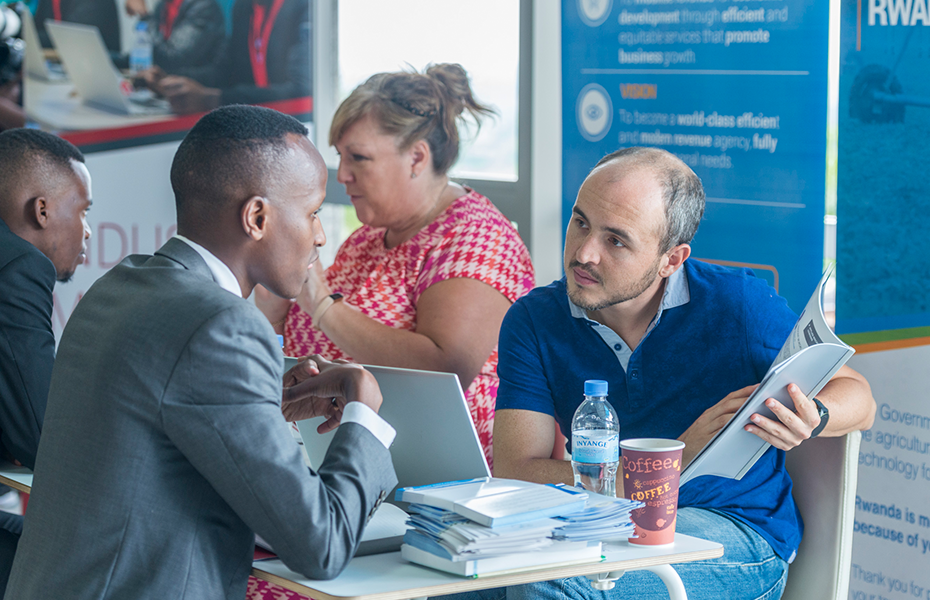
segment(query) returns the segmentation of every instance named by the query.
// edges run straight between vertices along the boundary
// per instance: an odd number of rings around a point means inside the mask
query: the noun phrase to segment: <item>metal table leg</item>
[[[652,567],[647,567],[643,569],[651,572],[657,575],[665,584],[669,592],[670,600],[687,600],[687,595],[682,582],[678,574],[671,565],[666,564]]]
[[[666,564],[652,567],[644,567],[642,570],[650,571],[658,576],[666,586],[669,592],[670,600],[687,600],[687,595],[682,582],[677,572],[673,569],[671,565]],[[614,588],[617,581],[626,571],[613,571],[613,572],[594,574],[587,576],[593,588],[603,592]]]
[[[616,581],[626,572],[621,570],[612,572],[592,574],[586,576],[590,581],[592,587],[597,590],[602,591],[607,591],[614,588]]]

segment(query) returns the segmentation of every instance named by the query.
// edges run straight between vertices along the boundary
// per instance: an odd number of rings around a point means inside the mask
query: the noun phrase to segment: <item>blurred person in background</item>
[[[224,16],[217,0],[159,0],[150,13],[145,0],[126,0],[125,10],[129,16],[137,16],[148,21],[153,44],[153,64],[165,72],[190,77],[199,81],[207,79],[224,49],[226,32]],[[115,63],[120,68],[129,68],[129,55],[124,53]]]
[[[351,359],[361,363],[456,373],[466,393],[471,413],[488,461],[492,461],[492,429],[497,386],[497,340],[501,321],[510,305],[534,287],[534,274],[528,251],[510,221],[486,197],[449,179],[448,172],[460,153],[458,123],[468,114],[477,121],[493,112],[474,98],[466,71],[457,64],[430,65],[425,72],[377,73],[353,91],[334,114],[329,140],[341,156],[337,178],[345,187],[362,225],[340,247],[333,264],[324,271],[313,268],[308,283],[294,304],[260,291],[255,300],[277,331],[285,335],[285,355],[320,354],[329,359]]]
[[[25,126],[25,113],[22,106],[22,67],[25,50],[24,42],[19,37],[21,33],[21,21],[16,11],[7,5],[0,5],[0,131]]]
[[[149,88],[168,99],[175,114],[187,114],[207,111],[222,105],[233,104],[255,104],[307,97],[312,95],[311,58],[311,24],[309,0],[236,0],[232,13],[232,31],[226,48],[212,67],[197,72],[194,78],[166,68],[153,70],[145,75]]]
[[[54,47],[45,28],[45,20],[50,20],[96,26],[99,30],[107,49],[112,53],[119,53],[121,49],[119,16],[115,0],[39,0],[35,14],[35,21],[42,45],[46,48]]]

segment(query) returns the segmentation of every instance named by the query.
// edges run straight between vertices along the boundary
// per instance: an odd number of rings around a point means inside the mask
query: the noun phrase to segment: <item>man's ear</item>
[[[245,234],[255,241],[262,240],[268,229],[269,206],[265,198],[258,196],[252,196],[243,204],[240,213],[241,225]]]
[[[26,215],[27,221],[41,229],[46,229],[49,225],[49,203],[45,196],[40,196],[29,200],[26,204]]]
[[[691,254],[691,248],[689,244],[681,244],[671,249],[665,256],[666,262],[664,266],[659,270],[659,275],[664,278],[668,277],[680,268]]]

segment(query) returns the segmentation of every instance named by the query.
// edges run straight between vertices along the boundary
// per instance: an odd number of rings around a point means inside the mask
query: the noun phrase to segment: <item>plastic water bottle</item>
[[[619,421],[616,413],[607,400],[608,390],[608,382],[600,380],[587,380],[584,385],[585,399],[575,412],[572,423],[572,466],[574,474],[574,484],[588,491],[611,497],[616,497],[616,477],[619,461]]]
[[[147,21],[140,19],[135,28],[135,33],[134,44],[130,53],[130,71],[134,75],[152,67],[153,63],[153,44]]]

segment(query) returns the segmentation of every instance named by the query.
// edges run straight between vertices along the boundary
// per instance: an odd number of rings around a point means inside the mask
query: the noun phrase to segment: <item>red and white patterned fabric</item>
[[[407,241],[391,249],[386,248],[384,242],[385,229],[362,226],[352,234],[339,249],[333,265],[326,270],[326,280],[332,290],[343,294],[344,300],[378,322],[399,329],[416,330],[416,304],[424,291],[432,285],[450,278],[472,278],[492,286],[512,302],[529,292],[534,285],[534,272],[527,249],[508,219],[485,197],[469,189],[467,194],[457,199],[431,223]],[[465,394],[479,437],[490,465],[492,461],[492,433],[495,401],[499,382],[496,372],[498,355],[496,346]],[[350,359],[320,331],[313,329],[311,317],[295,304],[287,316],[285,327],[285,353],[290,356],[319,354],[329,359]]]
[[[298,593],[268,582],[250,576],[248,582],[246,600],[310,600],[308,597]]]

